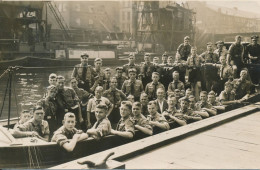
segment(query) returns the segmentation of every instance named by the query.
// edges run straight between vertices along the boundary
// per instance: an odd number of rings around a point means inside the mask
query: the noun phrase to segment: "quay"
[[[237,109],[182,127],[165,132],[130,143],[98,153],[76,160],[53,167],[50,169],[82,169],[89,168],[85,165],[81,165],[77,163],[78,161],[91,160],[96,160],[110,152],[115,152],[115,155],[110,158],[114,160],[125,164],[125,169],[154,169],[158,168],[162,169],[187,168],[239,168],[259,168],[260,162],[259,164],[260,153],[259,155],[260,143],[259,137],[260,127],[259,121],[260,119],[260,114],[259,110],[260,102]]]

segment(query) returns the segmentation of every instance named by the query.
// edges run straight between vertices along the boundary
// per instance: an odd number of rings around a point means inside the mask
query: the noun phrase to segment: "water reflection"
[[[58,75],[63,75],[66,79],[66,85],[68,86],[72,70],[70,68],[68,69],[59,70],[55,69],[23,69],[16,71],[16,72],[13,78],[13,83],[11,103],[11,118],[13,117],[17,117],[21,110],[24,109],[29,109],[40,99],[41,99],[48,85],[48,78],[49,74],[54,73]],[[8,102],[9,98],[8,95],[8,91],[4,102],[4,95],[6,90],[8,77],[7,73],[0,81],[0,109],[2,109],[3,103],[4,103],[2,114],[0,118],[1,119],[6,119],[8,116]]]

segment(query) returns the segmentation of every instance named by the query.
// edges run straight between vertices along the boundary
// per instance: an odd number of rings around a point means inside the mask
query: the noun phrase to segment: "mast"
[[[10,127],[10,122],[11,108],[11,96],[12,92],[11,94],[12,90],[12,71],[13,71],[11,67],[9,70],[9,98],[8,113],[8,131]]]

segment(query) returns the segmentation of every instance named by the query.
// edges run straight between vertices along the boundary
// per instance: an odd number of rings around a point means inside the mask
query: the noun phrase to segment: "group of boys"
[[[81,54],[81,63],[75,66],[73,70],[70,82],[70,87],[65,87],[65,78],[52,73],[49,77],[49,85],[43,99],[38,102],[33,111],[33,118],[29,120],[26,115],[29,111],[23,111],[21,115],[21,121],[14,127],[19,132],[18,137],[23,136],[35,136],[46,141],[50,140],[56,142],[68,151],[72,151],[78,141],[91,137],[98,139],[110,134],[118,135],[127,138],[133,138],[135,134],[136,129],[148,135],[152,135],[157,130],[168,130],[171,128],[177,127],[215,115],[224,110],[226,105],[237,103],[247,100],[250,94],[252,84],[247,69],[242,69],[243,61],[241,47],[244,54],[244,48],[241,44],[241,37],[237,35],[235,43],[231,45],[229,51],[225,50],[223,41],[216,42],[218,47],[214,52],[212,43],[207,43],[207,51],[197,56],[197,49],[189,44],[189,37],[184,37],[184,43],[179,46],[175,59],[165,53],[162,56],[162,63],[159,65],[159,57],[154,57],[152,63],[150,54],[144,54],[144,62],[139,65],[135,63],[135,54],[129,54],[129,63],[115,69],[116,75],[111,77],[111,68],[102,69],[102,58],[96,58],[94,62],[94,67],[88,64],[88,54]],[[249,49],[248,54],[250,59],[259,61],[259,57],[258,53],[253,56]],[[188,75],[188,81],[184,80],[186,75]],[[239,71],[239,77],[236,76],[236,71]],[[259,37],[253,36],[253,41]],[[255,45],[251,49],[255,49]],[[237,58],[241,57],[241,61]],[[213,87],[217,84],[217,88]]]

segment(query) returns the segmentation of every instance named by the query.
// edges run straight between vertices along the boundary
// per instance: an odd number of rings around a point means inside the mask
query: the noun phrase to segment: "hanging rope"
[[[4,96],[3,101],[3,102],[1,110],[0,117],[2,116],[4,106],[7,93],[9,85],[9,78],[8,76],[7,83]]]
[[[13,85],[12,85],[14,93],[16,108],[16,113],[19,119],[18,122],[20,120],[20,116],[18,112],[18,104],[16,90],[15,86],[16,82],[15,84],[16,80],[16,75],[14,72],[13,79],[15,81],[12,81]]]
[[[4,74],[7,74],[9,69],[6,69],[2,75],[1,74],[0,79],[6,75]]]

